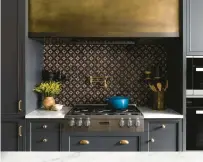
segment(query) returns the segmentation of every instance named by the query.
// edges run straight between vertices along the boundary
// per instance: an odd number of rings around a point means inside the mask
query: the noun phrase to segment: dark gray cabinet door
[[[187,55],[203,55],[203,44],[202,46],[203,38],[203,22],[202,18],[203,12],[203,1],[201,0],[187,0],[187,17],[186,15],[187,21],[187,28],[186,26],[187,32]]]
[[[13,120],[11,121],[7,120],[3,120],[1,123],[1,150],[4,151],[24,151],[24,141],[25,137],[24,120]]]
[[[23,42],[20,41],[21,38],[20,34],[23,33],[23,27],[19,29],[19,24],[24,25],[19,19],[23,18],[21,11],[23,13],[22,6],[19,7],[24,0],[1,0],[1,22],[2,20],[1,27],[1,37],[2,41],[1,50],[2,48],[1,55],[2,60],[1,63],[2,70],[1,71],[2,75],[1,80],[1,87],[2,99],[1,97],[2,102],[1,107],[2,115],[14,115],[19,114],[17,115],[23,114],[23,93],[24,89],[23,86],[24,82],[22,68],[23,70],[23,51],[21,47]]]
[[[32,132],[30,142],[30,147],[29,151],[60,151],[60,136],[59,132],[53,131],[54,132],[50,131],[52,132]]]
[[[178,122],[171,120],[173,121],[149,121],[149,126],[148,124],[149,131],[148,129],[149,133],[148,145],[149,151],[177,151],[181,150],[181,143],[180,145],[181,139],[181,127],[180,122]]]
[[[60,136],[61,136],[60,130],[60,126],[59,122],[55,121],[56,120],[50,121],[46,121],[42,120],[44,121],[27,121],[27,131],[26,133],[27,137],[26,139],[27,143],[26,145],[27,149],[25,150],[30,151],[60,151],[61,149],[61,140]]]

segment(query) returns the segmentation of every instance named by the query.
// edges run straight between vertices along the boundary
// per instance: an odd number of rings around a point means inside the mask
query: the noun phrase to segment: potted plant
[[[36,86],[33,90],[34,92],[41,93],[43,97],[43,107],[47,110],[54,110],[55,108],[55,101],[54,97],[60,93],[61,91],[61,86],[62,86],[60,82],[53,81],[49,81],[47,82],[43,82]]]

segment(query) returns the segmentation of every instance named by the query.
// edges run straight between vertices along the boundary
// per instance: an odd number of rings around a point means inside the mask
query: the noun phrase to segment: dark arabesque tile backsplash
[[[151,44],[97,44],[99,45],[91,44],[74,44],[64,43],[60,41],[45,41],[44,46],[44,61],[43,63],[44,69],[51,72],[61,70],[66,75],[67,79],[65,83],[63,83],[63,89],[60,95],[56,96],[56,102],[68,106],[77,103],[104,103],[106,97],[116,95],[130,96],[130,103],[137,103],[139,106],[148,105],[148,102],[151,97],[151,93],[143,81],[144,77],[144,71],[153,64],[158,66],[158,64],[162,67],[161,69],[164,76],[166,75],[167,65],[167,54],[164,48],[164,46],[150,43]],[[111,76],[108,80],[108,89],[87,84],[87,76]]]

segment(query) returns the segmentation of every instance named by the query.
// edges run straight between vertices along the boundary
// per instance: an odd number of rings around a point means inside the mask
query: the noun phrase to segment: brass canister
[[[165,92],[163,91],[159,91],[157,92],[153,92],[153,104],[152,109],[155,110],[165,110],[165,101],[164,103],[165,97]]]

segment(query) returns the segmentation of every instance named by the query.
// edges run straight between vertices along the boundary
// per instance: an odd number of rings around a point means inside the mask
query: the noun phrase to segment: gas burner
[[[94,114],[97,115],[111,115],[109,113],[102,111],[98,111]]]
[[[95,111],[97,112],[95,113],[100,113],[102,115],[103,114],[107,114],[111,112],[113,110],[102,109],[104,110],[100,109]]]
[[[132,113],[120,113],[117,115],[132,115]]]
[[[105,111],[101,109],[100,110],[96,110],[96,112],[101,114]]]
[[[73,115],[87,115],[85,113],[79,112],[74,112]]]
[[[120,112],[115,112],[114,115],[131,115],[133,114],[127,111],[120,111],[122,112],[118,111]]]
[[[80,111],[84,112],[88,112],[90,110],[86,109],[83,109]]]

